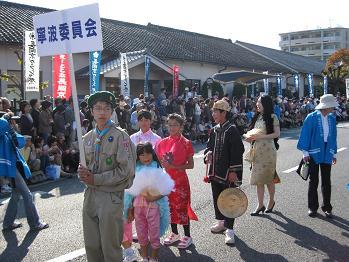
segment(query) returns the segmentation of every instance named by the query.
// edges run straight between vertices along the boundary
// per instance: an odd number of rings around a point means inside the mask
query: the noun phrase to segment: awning
[[[254,72],[241,70],[242,71],[236,71],[220,73],[217,73],[212,76],[213,80],[216,81],[224,83],[238,82],[244,84],[249,84],[255,82],[259,80],[270,78],[276,78],[277,76],[278,75],[273,75]]]

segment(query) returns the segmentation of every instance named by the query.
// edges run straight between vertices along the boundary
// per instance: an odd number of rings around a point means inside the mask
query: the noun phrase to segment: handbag
[[[310,172],[309,164],[308,162],[304,162],[303,158],[302,158],[298,167],[297,171],[296,171],[299,176],[304,180],[307,180],[310,174],[309,170]]]
[[[245,153],[243,159],[247,161],[248,162],[252,163],[254,160],[255,154],[255,150],[253,146],[253,144],[251,144],[251,146],[249,150]]]
[[[274,175],[272,182],[274,183],[272,184],[276,184],[281,183],[281,180],[276,171],[276,169]]]

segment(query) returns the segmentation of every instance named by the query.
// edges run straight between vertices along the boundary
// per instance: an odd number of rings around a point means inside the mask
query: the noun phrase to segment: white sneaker
[[[123,251],[124,257],[123,262],[132,262],[137,261],[137,256],[135,252],[132,248],[131,246],[130,248],[128,248]]]
[[[211,227],[210,229],[212,233],[220,233],[226,230],[225,226],[224,225],[224,220],[218,220],[216,224]]]
[[[180,240],[180,236],[171,232],[164,240],[164,245],[170,245]]]
[[[227,229],[225,232],[225,243],[229,245],[229,244],[233,244],[235,243],[234,234],[234,230],[230,229]]]
[[[11,193],[12,192],[12,188],[7,185],[3,185],[1,188],[1,192],[4,193]]]

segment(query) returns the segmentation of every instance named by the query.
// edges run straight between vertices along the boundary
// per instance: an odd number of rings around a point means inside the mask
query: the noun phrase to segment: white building
[[[330,28],[310,30],[285,33],[280,33],[280,40],[279,45],[282,51],[289,52],[300,55],[312,57],[321,60],[326,61],[328,57],[332,55],[336,50],[344,48],[349,48],[349,28],[336,27],[334,28]]]

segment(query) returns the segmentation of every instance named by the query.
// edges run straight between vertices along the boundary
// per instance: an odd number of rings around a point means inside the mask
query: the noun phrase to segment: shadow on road
[[[340,228],[349,232],[349,221],[337,216],[333,215],[333,217],[332,219],[328,219],[324,216],[319,216],[319,218],[328,222]]]
[[[339,244],[337,241],[330,238],[322,235],[316,232],[312,229],[308,227],[299,224],[289,218],[285,216],[280,212],[275,212],[275,214],[285,221],[281,221],[271,216],[268,216],[269,219],[282,228],[283,229],[276,229],[294,238],[296,244],[306,249],[314,251],[320,251],[328,255],[328,259],[325,261],[344,261],[348,258],[349,250],[349,246]],[[331,220],[325,220],[330,223],[331,223]]]
[[[13,231],[2,231],[4,238],[7,243],[6,249],[0,254],[0,261],[22,261],[26,256],[29,250],[30,245],[32,244],[39,233],[39,231],[28,231],[28,232],[20,245],[18,246],[19,243],[17,237],[16,233]]]
[[[235,235],[235,245],[236,249],[240,251],[240,257],[245,261],[276,261],[280,262],[289,261],[282,256],[283,255],[277,254],[273,254],[263,253],[249,247],[248,245]]]
[[[67,195],[80,193],[84,191],[85,187],[86,186],[82,183],[80,181],[76,176],[75,178],[59,180],[60,181],[53,181],[49,183],[42,185],[38,184],[29,188],[33,192],[38,190],[52,193],[57,197]]]
[[[173,252],[169,247],[163,246],[160,250],[159,254],[160,258],[164,258],[163,260],[168,262],[175,261],[191,261],[210,262],[214,262],[214,260],[208,256],[204,255],[198,253],[194,244],[191,245],[191,246],[184,250],[179,249],[180,257],[176,256]]]

